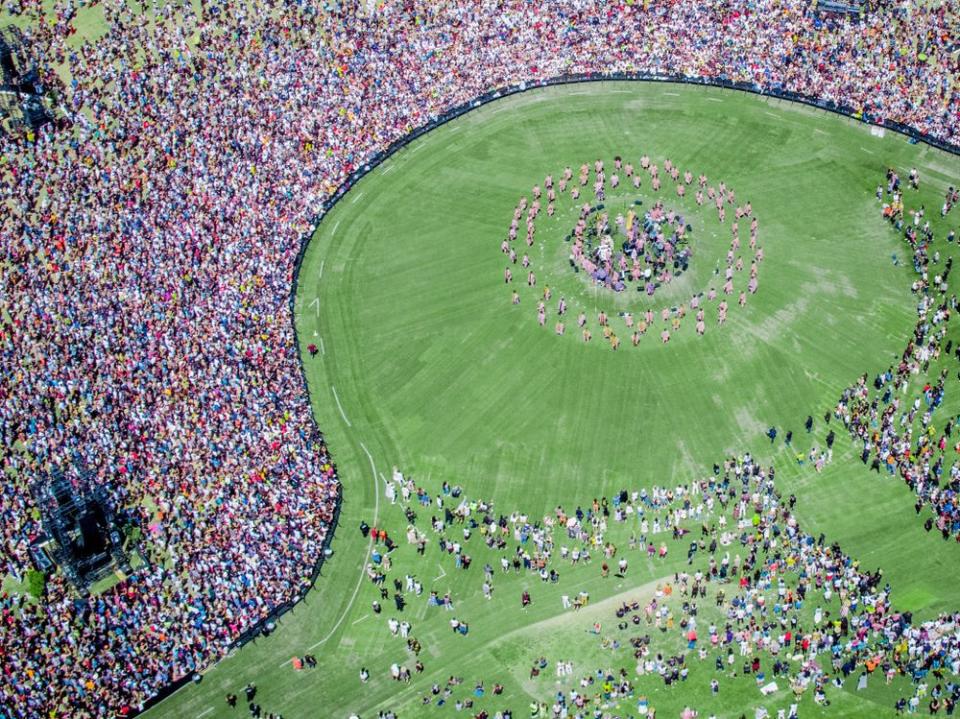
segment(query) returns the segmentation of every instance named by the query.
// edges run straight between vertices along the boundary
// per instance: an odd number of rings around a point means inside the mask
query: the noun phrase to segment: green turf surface
[[[645,84],[607,83],[536,91],[490,104],[418,140],[365,178],[324,220],[305,258],[298,289],[298,325],[313,405],[345,482],[342,523],[319,585],[270,637],[247,646],[149,713],[151,717],[217,717],[247,714],[227,709],[222,696],[254,680],[264,709],[292,717],[374,717],[378,709],[395,708],[403,717],[458,715],[453,706],[423,707],[419,700],[432,684],[462,674],[467,692],[478,679],[505,684],[504,697],[482,699],[473,710],[509,707],[524,717],[531,697],[549,701],[556,690],[552,661],[571,658],[580,670],[624,665],[584,633],[592,618],[561,611],[559,596],[588,588],[594,605],[623,593],[641,598],[681,566],[683,557],[638,562],[624,580],[600,580],[596,566],[566,568],[557,587],[522,576],[497,577],[493,601],[481,598],[482,564],[500,555],[472,546],[475,568],[457,573],[432,543],[423,559],[405,544],[395,554],[391,577],[413,572],[428,588],[453,592],[457,616],[471,623],[467,638],[451,634],[446,613],[414,600],[405,613],[423,647],[424,675],[401,687],[384,676],[392,661],[412,663],[404,646],[369,609],[376,589],[360,576],[368,545],[356,528],[362,518],[401,536],[407,520],[376,491],[395,464],[434,494],[443,480],[462,485],[469,496],[491,499],[499,512],[523,511],[537,517],[561,503],[568,509],[625,488],[672,484],[707,475],[714,462],[747,449],[776,466],[781,487],[798,495],[797,513],[808,532],[824,532],[867,567],[880,565],[894,588],[894,604],[926,616],[960,603],[960,575],[951,570],[960,549],[924,532],[903,483],[867,472],[839,430],[834,461],[820,474],[798,465],[781,438],[791,428],[799,450],[823,444],[823,415],[860,373],[881,371],[901,353],[915,321],[912,270],[890,260],[907,258],[905,246],[883,220],[873,193],[887,166],[921,169],[923,190],[907,194],[907,206],[925,203],[934,225],[943,190],[960,179],[959,160],[891,134],[879,139],[860,123],[778,101],[710,89]],[[706,337],[696,337],[690,317],[665,347],[651,331],[636,349],[627,342],[616,353],[600,340],[584,346],[572,323],[565,338],[537,326],[534,297],[524,287],[520,307],[511,306],[499,248],[519,197],[561,169],[620,155],[636,164],[643,153],[729,184],[758,214],[764,252],[759,291],[718,330],[710,304]],[[676,716],[685,704],[731,718],[761,702],[771,710],[789,704],[788,691],[763,700],[750,678],[724,679],[718,699],[710,698],[711,663],[693,668],[688,684],[667,691],[660,681],[637,681],[663,717]],[[615,309],[623,300],[588,288],[565,265],[563,239],[569,220],[538,224],[537,281],[567,295],[574,313],[584,308],[597,335],[596,308]],[[731,216],[719,236],[715,214],[692,213],[695,251],[689,282],[709,281],[716,257],[725,253]],[[875,679],[866,692],[832,691],[829,716],[885,716],[898,694]],[[321,667],[296,673],[287,660],[312,651]],[[552,660],[546,676],[529,680],[529,662],[542,654]],[[535,605],[521,613],[518,596],[524,587],[534,592]],[[762,433],[772,424],[782,433],[773,447]],[[679,205],[668,181],[661,193],[668,205]],[[809,413],[818,418],[812,437],[801,426]],[[822,714],[805,696],[801,716]],[[362,665],[373,675],[365,686],[357,677]],[[316,358],[305,353],[309,342],[323,346]],[[945,412],[958,410],[949,388]],[[610,536],[623,543],[627,533],[618,528]],[[639,196],[652,197],[647,181]]]

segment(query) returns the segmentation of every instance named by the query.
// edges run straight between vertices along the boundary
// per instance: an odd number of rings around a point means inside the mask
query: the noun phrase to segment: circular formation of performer
[[[709,310],[719,327],[725,323],[731,302],[742,308],[759,288],[759,269],[765,255],[758,241],[759,221],[749,201],[738,205],[735,191],[722,180],[715,185],[702,173],[695,177],[691,170],[683,171],[669,159],[663,160],[662,173],[674,190],[677,204],[689,204],[687,188],[693,187],[694,213],[712,205],[721,228],[726,225],[728,209],[732,214],[726,253],[715,259],[712,282],[693,291],[688,299],[657,308],[649,303],[661,299],[665,288],[689,271],[695,253],[691,240],[693,228],[683,211],[665,207],[661,167],[644,154],[637,167],[617,155],[608,177],[603,159],[581,165],[576,179],[572,167],[566,167],[556,180],[551,174],[518,201],[506,237],[501,240],[500,250],[507,258],[502,281],[511,287],[511,303],[521,307],[523,290],[533,294],[538,325],[546,327],[549,312],[555,313],[554,332],[564,336],[569,319],[573,314],[582,341],[589,344],[594,336],[586,305],[578,307],[575,299],[555,291],[536,273],[543,272],[537,262],[537,222],[546,201],[545,215],[552,218],[562,211],[577,214],[576,225],[563,240],[569,247],[569,266],[591,286],[616,295],[634,290],[637,306],[618,310],[596,309],[596,327],[614,351],[622,344],[618,331],[629,336],[632,346],[640,346],[642,338],[653,331],[664,345],[684,326],[683,319],[693,317],[696,335],[705,335]],[[650,207],[637,195],[646,183],[651,190]],[[741,224],[750,231],[744,247],[741,241]],[[591,188],[592,202],[580,197]],[[525,222],[525,240],[520,240],[521,222]],[[541,242],[540,258],[550,257]],[[611,324],[613,316],[619,317],[620,327]],[[621,186],[625,186],[633,194],[623,196]],[[550,260],[541,260],[549,268]]]

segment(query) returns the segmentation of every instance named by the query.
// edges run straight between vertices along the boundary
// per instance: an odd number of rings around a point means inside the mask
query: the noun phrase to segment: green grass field
[[[657,84],[601,83],[541,90],[492,103],[429,134],[400,152],[357,185],[323,221],[304,261],[298,288],[298,327],[314,411],[340,469],[345,492],[341,524],[318,586],[269,636],[243,648],[148,713],[150,717],[245,717],[246,709],[229,710],[222,697],[253,680],[263,709],[288,717],[372,717],[390,707],[402,718],[460,715],[453,704],[482,679],[489,690],[465,715],[510,707],[519,718],[533,699],[550,702],[558,687],[553,661],[574,660],[576,677],[599,668],[626,668],[661,717],[675,717],[686,704],[721,717],[738,717],[761,703],[774,714],[792,700],[787,690],[762,698],[752,678],[724,678],[718,697],[709,695],[713,656],[677,688],[634,676],[632,656],[603,647],[586,629],[595,621],[609,622],[621,598],[646,598],[686,563],[679,547],[663,562],[638,555],[626,577],[601,579],[595,564],[562,568],[557,586],[524,574],[497,574],[490,602],[480,592],[485,561],[497,567],[500,555],[469,539],[474,567],[460,572],[432,541],[423,558],[402,540],[389,576],[416,575],[426,589],[453,593],[457,616],[471,624],[467,637],[450,632],[447,612],[412,597],[404,614],[421,644],[425,672],[406,685],[390,681],[390,663],[412,663],[412,654],[385,626],[393,606],[377,617],[370,609],[379,592],[361,573],[370,546],[356,528],[363,519],[401,539],[408,521],[382,494],[394,464],[434,495],[444,480],[462,486],[469,497],[493,500],[497,512],[541,516],[560,504],[569,509],[625,489],[674,484],[709,475],[713,463],[748,450],[776,468],[781,491],[798,496],[797,513],[808,532],[823,532],[868,567],[882,566],[897,605],[926,617],[960,604],[959,547],[923,530],[903,482],[869,473],[839,430],[833,462],[820,474],[798,465],[781,438],[791,428],[798,451],[823,443],[823,416],[858,374],[881,371],[901,353],[915,321],[908,250],[882,217],[873,193],[887,166],[921,170],[922,191],[907,194],[908,208],[924,203],[941,239],[946,233],[937,216],[944,189],[960,180],[959,159],[828,113],[744,94]],[[636,164],[643,153],[725,182],[754,205],[764,252],[759,291],[718,330],[711,304],[705,337],[696,337],[690,317],[665,347],[652,330],[635,349],[627,339],[616,353],[599,337],[585,346],[570,319],[567,337],[553,334],[553,310],[559,293],[594,322],[598,308],[636,310],[664,303],[612,296],[590,288],[566,266],[564,237],[576,219],[564,210],[540,223],[533,258],[539,281],[555,290],[546,329],[537,326],[534,297],[517,271],[522,305],[512,307],[499,248],[518,199],[551,173],[620,155]],[[888,716],[902,686],[886,687],[876,678],[864,692],[831,689],[828,711],[803,696],[800,716]],[[715,259],[726,253],[730,228],[706,211],[690,213],[695,255],[683,290],[711,282]],[[446,706],[422,705],[421,698],[452,674],[465,679]],[[589,590],[591,602],[580,614],[562,610],[559,596]],[[290,658],[315,653],[319,668],[294,672]],[[542,655],[552,662],[540,678],[529,679],[530,662]],[[608,706],[611,716],[636,716],[634,701]],[[941,417],[960,410],[953,380]],[[669,207],[680,204],[668,181],[661,193]],[[653,639],[676,651],[679,634]],[[626,528],[613,527],[611,541],[626,543]],[[811,436],[801,426],[809,413],[818,419]],[[527,588],[534,605],[521,612],[519,598]],[[653,194],[647,181],[638,194],[648,207]],[[774,445],[763,434],[771,424],[781,430]],[[490,696],[494,681],[505,685],[503,696]],[[371,672],[368,684],[358,680],[361,665]],[[315,358],[305,351],[311,342],[323,348]]]

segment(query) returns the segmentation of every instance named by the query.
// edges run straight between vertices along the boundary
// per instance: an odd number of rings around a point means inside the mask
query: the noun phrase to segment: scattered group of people
[[[563,565],[594,565],[602,582],[613,568],[620,579],[656,545],[686,547],[687,568],[670,571],[645,598],[627,600],[611,611],[611,622],[593,621],[585,635],[610,653],[611,665],[578,675],[570,658],[555,659],[559,689],[552,688],[553,702],[531,702],[530,716],[582,718],[617,708],[636,708],[642,717],[656,715],[655,701],[638,689],[654,676],[666,687],[685,686],[688,681],[707,681],[712,696],[732,681],[751,681],[763,697],[790,689],[789,707],[770,713],[760,704],[756,716],[799,717],[804,695],[823,707],[831,704],[830,693],[853,681],[857,691],[865,691],[874,677],[901,692],[896,709],[915,711],[922,701],[932,713],[951,713],[960,697],[960,684],[953,679],[960,671],[960,614],[945,614],[921,624],[894,608],[881,569],[867,571],[835,545],[803,532],[793,513],[798,498],[778,493],[774,468],[762,466],[748,454],[714,465],[712,475],[684,484],[621,492],[569,510],[559,506],[543,517],[497,512],[492,503],[467,497],[459,487],[455,498],[446,486],[434,497],[407,477],[408,500],[434,512],[428,526],[439,553],[464,552],[469,545],[484,563],[483,582],[492,584],[498,574],[519,573],[529,578],[521,595],[521,609],[529,604],[534,587],[541,582],[560,581]],[[422,703],[442,706],[455,700],[458,708],[472,709],[478,696],[458,698],[456,684],[424,693]],[[550,661],[543,655],[531,662],[530,681],[545,677]],[[668,649],[679,635],[683,649]],[[572,609],[567,594],[562,595],[563,609]],[[395,633],[389,620],[385,630]]]
[[[283,719],[282,713],[264,712],[263,708],[256,699],[258,689],[255,683],[249,682],[243,689],[247,708],[251,719]],[[234,709],[238,706],[238,698],[235,693],[230,692],[225,695],[225,702],[229,708]]]
[[[747,82],[766,90],[784,89],[852,106],[875,121],[893,119],[946,142],[958,138],[957,72],[948,50],[958,18],[954,3],[908,2],[855,18],[820,20],[807,2],[629,3],[611,7],[575,0],[535,3],[513,0],[484,7],[469,2],[338,3],[334,6],[263,0],[256,10],[236,0],[129,4],[116,0],[95,3],[105,25],[94,41],[77,34],[77,5],[69,0],[5,0],[4,11],[19,16],[43,86],[54,96],[65,121],[38,131],[0,137],[4,312],[0,320],[0,363],[7,381],[0,391],[5,480],[0,500],[3,573],[17,580],[30,568],[29,547],[43,531],[29,487],[57,469],[75,483],[94,481],[143,533],[138,543],[149,564],[107,592],[84,600],[55,572],[37,606],[14,594],[0,597],[1,706],[16,719],[57,712],[83,718],[134,714],[164,687],[206,668],[276,608],[306,592],[340,493],[336,469],[312,420],[294,342],[288,298],[296,258],[316,210],[371,156],[446,110],[501,84],[536,81],[566,72],[608,73],[636,69]]]

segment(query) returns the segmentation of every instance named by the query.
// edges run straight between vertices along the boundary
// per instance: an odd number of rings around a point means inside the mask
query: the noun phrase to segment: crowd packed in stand
[[[107,0],[93,6],[105,19],[107,31],[94,42],[76,42],[74,2],[5,1],[4,10],[28,18],[26,33],[47,87],[55,93],[69,122],[35,135],[0,138],[0,192],[4,197],[2,282],[0,419],[6,475],[0,505],[4,573],[21,578],[29,564],[27,546],[40,530],[27,486],[54,465],[76,480],[75,454],[109,492],[114,504],[138,515],[152,565],[103,596],[79,601],[55,574],[39,606],[5,595],[0,602],[1,706],[8,717],[32,717],[61,707],[77,718],[133,713],[161,688],[223,655],[230,643],[278,604],[300,595],[326,535],[338,492],[337,474],[312,423],[297,360],[287,301],[299,244],[317,207],[368,157],[449,108],[499,85],[576,72],[652,71],[749,82],[768,90],[781,88],[849,105],[876,119],[897,120],[943,141],[958,139],[957,64],[947,51],[958,19],[953,3],[902,3],[858,20],[815,20],[805,0],[734,1],[715,8],[703,3],[596,4],[584,2],[388,3],[368,14],[369,3],[344,2],[336,11],[306,3],[201,0],[200,4],[156,2],[140,6]]]

